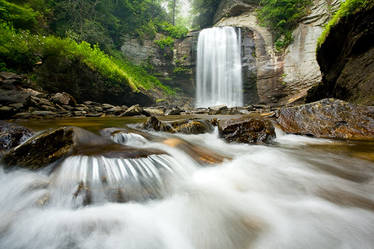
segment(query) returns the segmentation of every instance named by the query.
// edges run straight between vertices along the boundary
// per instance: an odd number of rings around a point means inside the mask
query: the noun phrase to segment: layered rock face
[[[142,65],[146,67],[164,83],[172,87],[177,87],[183,90],[184,93],[188,96],[195,96],[195,77],[196,55],[196,51],[198,32],[190,32],[186,37],[175,41],[173,49],[168,48],[162,49],[152,40],[147,40],[139,41],[138,39],[127,37],[121,48],[122,53],[132,62],[137,65]],[[157,34],[155,40],[163,39],[161,35]]]
[[[374,42],[374,6],[362,11],[341,19],[330,31],[325,41],[317,52],[317,56],[323,76],[322,83],[316,87],[310,90],[307,100],[311,101],[326,97],[333,97],[353,102],[370,105],[374,105]]]
[[[294,30],[293,35],[294,41],[287,49],[284,58],[283,72],[284,91],[292,98],[296,98],[305,96],[308,89],[314,85],[318,84],[321,80],[321,72],[316,59],[316,49],[317,41],[321,34],[325,25],[329,20],[340,5],[341,0],[325,1],[327,0],[316,0],[312,6],[310,14],[301,20],[297,28]]]
[[[216,26],[231,26],[240,27],[251,31],[244,35],[242,39],[252,37],[254,45],[255,69],[252,77],[256,79],[256,88],[252,88],[252,94],[258,94],[257,103],[288,103],[293,102],[305,96],[308,89],[321,81],[321,73],[316,59],[315,52],[318,37],[322,34],[323,27],[340,4],[340,0],[326,1],[328,0],[315,0],[308,16],[302,19],[300,23],[293,33],[294,41],[282,54],[274,50],[272,35],[268,29],[258,24],[256,9],[258,5],[258,1],[254,0],[225,0],[221,2],[215,17]],[[245,65],[245,58],[248,53],[243,46],[243,65]],[[244,74],[244,82],[248,76]],[[249,90],[245,88],[245,92]],[[249,70],[242,70],[245,72]]]

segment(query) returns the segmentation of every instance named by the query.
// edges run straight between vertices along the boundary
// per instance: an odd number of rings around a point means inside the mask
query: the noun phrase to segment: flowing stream
[[[5,249],[180,249],[302,249],[344,249],[353,248],[368,249],[374,247],[374,164],[370,161],[347,155],[339,150],[340,142],[283,134],[279,133],[275,144],[270,146],[231,144],[223,142],[216,132],[199,135],[178,135],[188,142],[206,147],[233,158],[212,167],[199,164],[182,150],[156,142],[151,142],[139,135],[117,135],[112,138],[117,142],[141,148],[157,148],[167,151],[169,155],[161,155],[139,160],[79,156],[69,157],[52,173],[50,167],[36,172],[21,170],[5,172],[0,167],[0,248]],[[113,201],[119,187],[131,193],[144,189],[148,191],[140,200],[122,203]]]
[[[243,106],[242,70],[241,59],[240,30],[238,30],[239,36],[234,27],[215,27],[202,30],[199,34],[197,49],[197,66],[196,79],[197,83],[196,92],[196,107],[206,107],[224,104],[228,106]]]

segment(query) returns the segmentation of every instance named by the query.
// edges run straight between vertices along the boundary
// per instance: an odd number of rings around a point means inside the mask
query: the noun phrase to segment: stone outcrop
[[[373,44],[374,36],[374,3],[371,7],[343,18],[334,26],[331,29],[325,40],[317,52],[317,57],[323,76],[322,83],[309,91],[307,100],[312,101],[327,97],[333,97],[361,104],[374,105],[374,48]]]
[[[314,0],[314,3],[310,10],[310,14],[302,19],[297,27],[293,32],[293,42],[286,50],[284,60],[282,80],[284,83],[284,90],[287,94],[286,99],[292,101],[298,98],[304,97],[307,93],[307,90],[313,86],[321,82],[321,72],[316,57],[316,51],[317,41],[321,34],[326,24],[340,5],[341,0],[334,0],[330,1],[324,0]]]
[[[353,140],[374,140],[374,106],[364,106],[353,104],[339,100],[331,99],[323,99],[323,100],[312,103],[291,107],[285,107],[280,109],[277,113],[277,121],[283,131],[294,134],[309,135],[321,138],[352,139]]]
[[[121,48],[122,53],[131,61],[135,64],[145,66],[153,74],[164,83],[172,87],[177,87],[183,90],[183,93],[188,96],[195,96],[195,84],[196,46],[198,32],[189,32],[185,38],[175,40],[173,50],[167,47],[162,49],[154,42],[165,37],[157,33],[155,39],[151,40],[146,39],[141,41],[137,39],[129,37],[126,37]]]
[[[186,119],[174,121],[161,121],[153,116],[145,121],[142,126],[143,129],[173,133],[196,134],[200,134],[213,131],[213,127],[209,121],[196,119]]]
[[[106,138],[94,134],[78,127],[62,127],[60,128],[46,131],[30,139],[21,145],[10,150],[3,157],[6,167],[17,166],[35,170],[46,166],[62,158],[73,155],[100,155],[111,158],[140,158],[155,154],[166,154],[166,153],[158,150],[148,149],[139,149],[117,144]]]
[[[264,119],[260,118],[256,118],[248,116],[245,116],[240,118],[234,119],[230,119],[220,120],[218,123],[219,136],[226,140],[228,142],[244,143],[253,144],[261,144],[270,143],[273,138],[275,138],[275,131],[271,121]]]

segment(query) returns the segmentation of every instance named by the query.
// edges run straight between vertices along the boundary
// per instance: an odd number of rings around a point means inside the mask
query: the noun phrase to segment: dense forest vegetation
[[[17,0],[13,1],[5,0],[0,0],[0,70],[26,73],[42,87],[46,90],[52,91],[65,90],[79,97],[78,89],[82,87],[82,76],[71,73],[81,66],[81,72],[94,73],[97,79],[90,77],[92,84],[99,83],[108,86],[128,86],[134,91],[151,89],[156,87],[168,94],[174,94],[173,90],[165,86],[155,77],[147,73],[144,68],[131,64],[119,50],[126,37],[134,37],[140,40],[147,39],[154,39],[156,33],[162,33],[166,37],[158,43],[162,43],[166,40],[171,47],[174,39],[183,37],[188,31],[184,26],[179,25],[173,26],[170,14],[162,7],[160,2],[149,0],[134,1],[120,0]]]

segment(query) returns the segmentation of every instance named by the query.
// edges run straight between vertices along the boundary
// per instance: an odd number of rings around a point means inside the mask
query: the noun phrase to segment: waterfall
[[[237,106],[243,106],[241,59],[240,38],[240,29],[238,36],[234,27],[216,27],[202,30],[199,34],[197,52],[197,69],[196,80],[197,82],[196,107],[206,107],[218,105]]]

